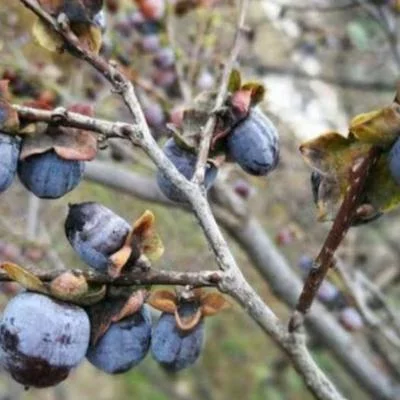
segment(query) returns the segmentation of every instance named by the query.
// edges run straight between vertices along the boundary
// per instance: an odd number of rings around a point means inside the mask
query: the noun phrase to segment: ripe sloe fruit
[[[163,150],[165,154],[185,178],[190,179],[192,178],[195,168],[197,156],[181,148],[175,143],[174,139],[170,138],[164,145]],[[162,172],[158,171],[157,174],[157,182],[163,194],[171,200],[177,202],[184,202],[186,201],[183,195],[169,180]],[[215,166],[207,165],[205,177],[205,186],[207,190],[212,186],[216,178],[218,170]]]
[[[202,319],[199,324],[189,331],[182,331],[177,327],[174,315],[163,312],[153,331],[151,347],[152,354],[155,360],[163,366],[166,370],[174,372],[184,369],[195,363],[199,356],[203,346],[204,338],[204,322]],[[196,306],[192,303],[182,303],[179,308],[179,314],[183,317],[192,315]]]
[[[78,185],[82,178],[85,166],[84,161],[65,160],[58,156],[53,149],[43,153],[32,155],[23,160],[20,160],[18,166],[18,175],[22,183],[27,189],[38,197],[46,199],[52,199],[61,197],[73,189]]]
[[[388,159],[389,163],[389,169],[392,176],[396,183],[400,185],[400,139],[397,139],[393,146],[392,147],[389,153]]]
[[[146,355],[150,347],[151,333],[151,316],[148,307],[144,305],[138,312],[122,320],[112,324],[105,334],[100,339],[96,345],[89,347],[87,354],[87,359],[97,368],[107,373],[112,374],[123,373],[138,364]]]
[[[126,237],[130,230],[130,225],[122,218],[106,207],[94,202],[86,202],[78,204],[69,205],[69,212],[65,224],[65,232],[68,240],[73,248],[83,261],[91,267],[101,272],[106,272],[108,267],[109,262],[108,257],[120,249],[123,245]]]
[[[21,142],[19,138],[4,134],[0,132],[0,192],[5,191],[12,183],[16,173],[17,169],[19,154],[21,146]]]
[[[277,166],[279,159],[279,147],[278,132],[273,124],[260,110],[252,109],[247,117],[232,130],[227,139],[227,146],[230,157],[239,164],[242,169],[248,173],[256,176],[265,175]]]
[[[71,368],[76,367],[85,356],[88,347],[90,334],[90,325],[88,317],[85,311],[77,306],[54,300],[41,294],[27,292],[23,292],[12,299],[5,308],[0,324],[0,344],[1,362],[3,366],[12,376],[18,382],[24,385],[42,388],[55,385],[67,378]]]

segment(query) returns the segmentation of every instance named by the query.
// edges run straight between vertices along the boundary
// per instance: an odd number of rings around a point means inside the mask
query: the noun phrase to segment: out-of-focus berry
[[[186,179],[191,179],[193,175],[195,168],[197,156],[179,147],[171,137],[166,143],[163,148],[165,154],[175,166],[181,174],[185,176]],[[183,195],[169,180],[162,172],[158,171],[157,174],[157,182],[163,194],[171,200],[178,202],[184,202],[186,201]],[[205,185],[206,189],[210,189],[216,178],[218,170],[214,165],[207,165],[205,177]]]

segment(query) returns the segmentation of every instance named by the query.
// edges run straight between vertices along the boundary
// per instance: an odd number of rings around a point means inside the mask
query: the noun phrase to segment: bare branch
[[[89,270],[85,271],[79,270],[64,270],[73,272],[82,273],[89,283],[104,284],[111,284],[117,286],[146,285],[190,285],[194,287],[217,286],[223,277],[223,273],[219,271],[182,272],[150,269],[145,271],[138,268],[115,279],[103,273],[99,273],[94,270]],[[51,271],[35,270],[29,269],[32,273],[44,282],[50,281],[60,275],[63,271]],[[0,281],[9,281],[11,280],[5,272],[0,271]]]

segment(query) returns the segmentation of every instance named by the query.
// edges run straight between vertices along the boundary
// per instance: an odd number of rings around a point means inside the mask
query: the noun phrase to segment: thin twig
[[[249,0],[242,0],[238,15],[237,26],[232,48],[228,59],[224,67],[214,108],[216,110],[222,106],[227,92],[227,88],[229,77],[238,56],[241,46],[245,20],[249,5]],[[195,171],[193,175],[192,181],[197,184],[201,184],[204,182],[205,168],[209,151],[209,150],[217,119],[215,114],[212,114],[205,125],[202,135]]]
[[[373,146],[365,157],[358,158],[350,168],[350,185],[330,231],[306,279],[303,289],[296,306],[296,310],[293,315],[289,323],[289,330],[293,331],[302,325],[305,315],[311,306],[321,284],[327,273],[333,264],[335,252],[345,236],[350,227],[359,205],[364,188],[365,183],[369,175],[371,168],[375,165],[378,160],[380,153],[379,149]]]
[[[194,287],[201,287],[212,286],[216,287],[223,277],[223,273],[219,271],[181,272],[177,271],[157,270],[153,269],[145,270],[139,268],[124,274],[117,278],[113,278],[103,273],[100,273],[93,270],[84,270],[44,271],[41,269],[29,269],[33,274],[43,282],[48,282],[59,276],[62,272],[69,271],[84,275],[88,283],[101,284],[111,284],[117,286],[146,285],[190,285]],[[8,276],[6,272],[0,270],[0,281],[9,281],[13,280]]]

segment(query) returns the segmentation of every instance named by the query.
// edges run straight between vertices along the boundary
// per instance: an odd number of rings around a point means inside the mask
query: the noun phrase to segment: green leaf
[[[232,70],[229,77],[227,88],[229,92],[233,93],[235,92],[241,88],[241,77],[240,72],[236,69],[232,69]]]
[[[8,262],[6,262],[1,265],[1,267],[7,274],[10,278],[29,290],[46,294],[49,293],[44,283],[38,278],[33,274],[26,269],[16,264]]]

